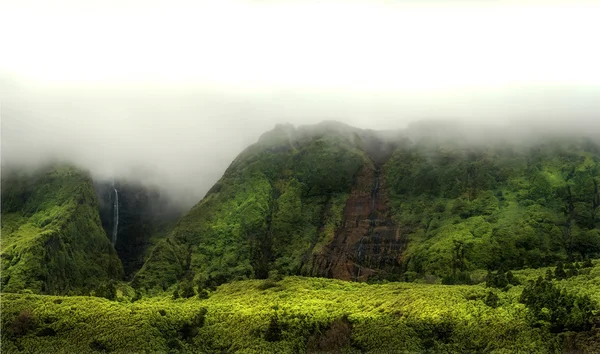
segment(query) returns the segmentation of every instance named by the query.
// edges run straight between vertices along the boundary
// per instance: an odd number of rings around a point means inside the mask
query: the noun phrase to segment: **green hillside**
[[[449,281],[460,281],[459,274],[476,269],[516,269],[552,265],[560,261],[600,256],[600,144],[586,139],[548,138],[525,145],[499,144],[481,147],[447,143],[424,143],[407,145],[398,149],[386,165],[391,204],[398,222],[411,228],[407,267],[409,271],[421,274],[434,274],[444,277]]]
[[[278,126],[238,156],[204,199],[179,221],[169,238],[158,243],[132,284],[139,289],[166,289],[180,280],[210,288],[230,280],[267,277],[273,270],[280,274],[321,276],[360,281],[401,280],[432,278],[445,284],[478,282],[472,273],[478,270],[516,269],[553,265],[558,261],[576,260],[600,256],[600,144],[588,138],[549,136],[539,136],[520,143],[499,138],[478,144],[456,133],[432,132],[427,136],[410,130],[400,133],[365,131],[333,122],[326,122],[315,126],[298,127]]]
[[[319,132],[304,130],[296,131],[291,127],[281,126],[261,137],[260,141],[247,149],[238,156],[215,186],[207,193],[206,197],[178,222],[170,238],[158,244],[146,263],[134,280],[135,286],[145,288],[168,287],[184,276],[212,287],[230,280],[254,277],[265,278],[270,270],[275,269],[287,274],[297,274],[302,271],[308,253],[333,237],[334,228],[339,224],[344,204],[357,173],[370,160],[356,144],[353,128],[323,125]]]
[[[2,292],[28,291],[36,293],[57,294],[86,294],[100,284],[112,279],[122,279],[123,271],[120,260],[100,224],[97,198],[89,175],[73,167],[67,166],[40,169],[36,173],[14,172],[2,176],[2,223],[1,252]]]
[[[114,187],[98,180],[95,192],[90,175],[71,166],[57,166],[32,172],[2,171],[2,255],[1,352],[116,353],[149,352],[185,353],[190,352],[341,352],[592,353],[600,351],[600,262],[600,203],[600,143],[586,138],[542,135],[518,143],[513,139],[460,136],[460,132],[433,131],[423,126],[401,132],[380,132],[356,129],[333,121],[313,126],[278,126],[242,152],[198,204],[171,227],[178,214],[154,190],[118,181],[120,219],[116,252],[104,230],[113,230]],[[119,256],[127,266],[128,283]]]

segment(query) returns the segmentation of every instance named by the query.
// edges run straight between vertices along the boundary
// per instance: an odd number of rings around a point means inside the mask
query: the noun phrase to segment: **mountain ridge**
[[[542,134],[531,142],[519,145],[500,139],[482,145],[482,136],[440,138],[414,131],[427,130],[427,125],[396,132],[364,130],[333,121],[326,122],[305,126],[278,125],[238,155],[205,197],[175,226],[169,240],[158,246],[154,256],[162,260],[159,268],[167,271],[169,281],[154,279],[156,275],[143,270],[134,282],[139,288],[166,287],[179,279],[211,287],[230,280],[252,277],[264,278],[272,271],[287,274],[333,276],[331,265],[337,262],[358,268],[344,271],[342,279],[352,279],[351,273],[364,272],[355,279],[367,280],[366,274],[382,274],[379,265],[369,268],[356,265],[356,259],[365,258],[363,241],[374,230],[369,226],[353,239],[354,245],[347,246],[341,229],[348,221],[350,206],[347,201],[361,174],[370,176],[370,182],[362,182],[363,196],[358,198],[357,204],[365,203],[370,197],[376,171],[381,175],[381,187],[378,191],[385,201],[372,211],[386,214],[386,247],[397,250],[384,257],[396,273],[382,277],[391,280],[432,273],[449,281],[467,281],[469,269],[485,268],[538,266],[573,257],[573,244],[591,244],[590,253],[577,246],[580,258],[600,253],[597,217],[568,237],[562,236],[561,203],[566,203],[565,191],[576,183],[567,170],[583,169],[579,178],[585,181],[585,190],[598,181],[599,145],[586,138],[558,138]],[[510,228],[516,236],[503,235],[496,223],[526,223],[532,216],[536,221],[526,230],[546,230],[535,236],[522,235],[521,230]],[[548,191],[548,202],[540,204],[530,198],[542,188],[531,183],[544,183],[550,177],[554,182]],[[513,253],[493,260],[481,253],[492,252],[487,245],[504,248],[512,242]],[[378,258],[381,248],[371,236],[367,264]],[[371,213],[360,212],[356,215],[366,226],[374,223]],[[588,213],[584,194],[579,194],[580,213]],[[336,260],[324,260],[320,251],[338,255]],[[452,259],[457,251],[463,259]],[[524,241],[533,237],[543,241]],[[147,261],[145,267],[152,267],[152,261]]]

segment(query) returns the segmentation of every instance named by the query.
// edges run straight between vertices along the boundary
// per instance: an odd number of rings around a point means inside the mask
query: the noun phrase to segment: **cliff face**
[[[314,255],[310,269],[310,275],[349,280],[365,281],[372,277],[394,278],[399,276],[402,272],[402,254],[406,246],[407,239],[406,235],[392,218],[389,205],[386,186],[381,167],[369,164],[364,166],[357,177],[344,207],[341,225],[336,229],[333,239],[321,254]]]
[[[160,239],[164,238],[177,219],[183,215],[182,211],[170,203],[157,189],[124,180],[117,180],[114,184],[110,182],[95,182],[95,188],[99,201],[99,213],[103,228],[107,235],[112,235],[115,229],[115,188],[118,194],[118,224],[116,228],[116,234],[117,238],[114,246],[122,263],[126,277],[130,277],[141,268],[150,250]]]
[[[498,140],[483,145],[420,131],[423,137],[410,140],[397,133],[368,132],[331,121],[319,125],[303,127],[278,126],[240,154],[204,198],[178,221],[178,210],[170,207],[156,190],[123,181],[112,184],[97,183],[94,190],[90,176],[72,167],[54,167],[26,175],[2,176],[2,286],[5,291],[31,290],[43,293],[85,292],[110,279],[123,279],[123,269],[135,288],[167,289],[181,280],[210,288],[231,280],[268,277],[271,273],[308,275],[358,281],[411,279],[435,276],[448,283],[470,283],[473,270],[548,266],[560,261],[600,256],[600,145],[594,140],[575,137],[547,137],[519,145]],[[115,205],[119,206],[116,244],[110,245],[115,223]],[[116,205],[115,187],[120,196]]]
[[[327,122],[320,125],[298,128],[280,126],[265,135],[255,144],[238,156],[206,197],[178,222],[169,239],[155,249],[133,283],[140,287],[153,287],[166,284],[164,279],[191,278],[210,287],[232,279],[248,277],[264,278],[273,270],[286,274],[304,274],[365,279],[383,269],[392,272],[400,271],[397,255],[391,255],[393,249],[403,248],[402,241],[396,241],[396,228],[386,203],[384,178],[374,166],[374,160],[381,166],[393,151],[393,144],[385,142],[376,132],[364,131],[333,122]],[[178,259],[177,264],[164,267],[161,275],[149,270],[164,259]],[[354,264],[365,269],[363,274],[353,268]],[[359,227],[352,226],[358,220]]]
[[[70,166],[59,166],[40,170],[34,173],[26,173],[3,176],[2,183],[2,291],[13,292],[28,289],[37,293],[62,294],[67,293],[86,294],[100,284],[111,279],[121,279],[123,275],[122,265],[115,251],[101,226],[98,210],[98,203],[89,175]]]
[[[447,282],[470,282],[470,270],[481,269],[536,267],[555,264],[559,260],[600,256],[600,147],[597,142],[582,138],[541,137],[520,145],[497,138],[483,145],[479,136],[475,142],[421,129],[417,138],[410,140],[400,134],[366,131],[331,122],[315,126],[301,127],[279,126],[239,155],[203,200],[179,221],[168,238],[158,244],[134,280],[135,286],[145,288],[168,287],[180,279],[211,287],[235,279],[267,277],[270,272],[328,277],[357,281],[411,279],[433,275]]]

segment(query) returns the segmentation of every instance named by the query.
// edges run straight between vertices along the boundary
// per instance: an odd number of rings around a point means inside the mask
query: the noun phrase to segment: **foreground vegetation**
[[[600,306],[600,262],[594,267],[566,279],[539,280],[554,268],[514,271],[514,276],[522,285],[505,285],[502,289],[483,283],[476,285],[447,285],[419,283],[395,283],[369,284],[318,278],[287,277],[282,279],[246,280],[222,285],[209,294],[192,292],[191,297],[174,299],[170,291],[154,297],[146,297],[133,301],[136,296],[132,288],[121,284],[116,301],[95,297],[67,297],[26,294],[2,294],[2,352],[76,353],[97,352],[129,353],[150,351],[169,352],[327,352],[484,352],[501,353],[520,352],[541,353],[569,351],[596,352],[600,349],[600,331],[596,328]],[[561,320],[561,311],[557,306],[569,306],[581,315],[562,318],[570,324],[584,324],[583,327],[556,326]],[[545,292],[536,287],[535,278],[551,291]]]

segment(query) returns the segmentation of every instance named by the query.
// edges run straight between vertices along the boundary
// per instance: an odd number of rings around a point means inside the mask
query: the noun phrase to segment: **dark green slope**
[[[407,254],[409,271],[422,274],[434,274],[444,277],[449,281],[468,281],[468,270],[481,269],[536,267],[555,264],[559,260],[600,256],[600,196],[598,188],[600,184],[600,145],[587,139],[549,137],[526,145],[498,144],[482,147],[445,143],[406,144],[397,150],[387,164],[392,208],[399,223],[409,226],[412,230]]]
[[[112,235],[114,228],[114,214],[115,188],[118,192],[119,210],[119,219],[116,244],[114,246],[122,262],[126,278],[130,278],[141,268],[153,246],[166,236],[175,223],[184,213],[182,209],[171,202],[159,189],[132,181],[119,179],[112,182],[95,181],[95,188],[99,203],[99,212],[102,225],[107,235]]]
[[[292,274],[309,273],[306,262],[312,250],[320,247],[320,243],[326,242],[340,222],[343,208],[357,173],[365,166],[372,163],[365,152],[367,148],[363,141],[364,132],[338,123],[327,122],[317,126],[295,129],[290,126],[279,126],[274,130],[263,135],[259,141],[240,154],[202,201],[178,222],[169,239],[158,244],[146,263],[134,280],[134,286],[149,288],[158,286],[167,287],[183,276],[210,286],[234,279],[253,277],[263,278],[273,269]]]
[[[409,280],[421,278],[449,283],[478,281],[475,270],[546,266],[562,260],[600,256],[599,206],[600,146],[594,140],[576,137],[562,138],[547,136],[518,143],[478,137],[475,142],[460,135],[462,131],[431,131],[427,126],[418,126],[419,132],[386,133],[361,130],[333,122],[313,126],[301,127],[278,126],[238,156],[205,198],[180,220],[169,237],[157,245],[133,282],[137,288],[167,288],[179,279],[204,286],[212,286],[234,279],[265,277],[274,269],[280,273],[332,277],[347,280]]]
[[[68,293],[86,293],[101,283],[111,279],[120,279],[124,275],[120,260],[101,226],[98,211],[98,201],[89,175],[69,166],[40,169],[34,174],[14,173],[2,176],[2,236],[1,245],[2,291],[13,292],[28,289],[37,293],[63,294]]]

